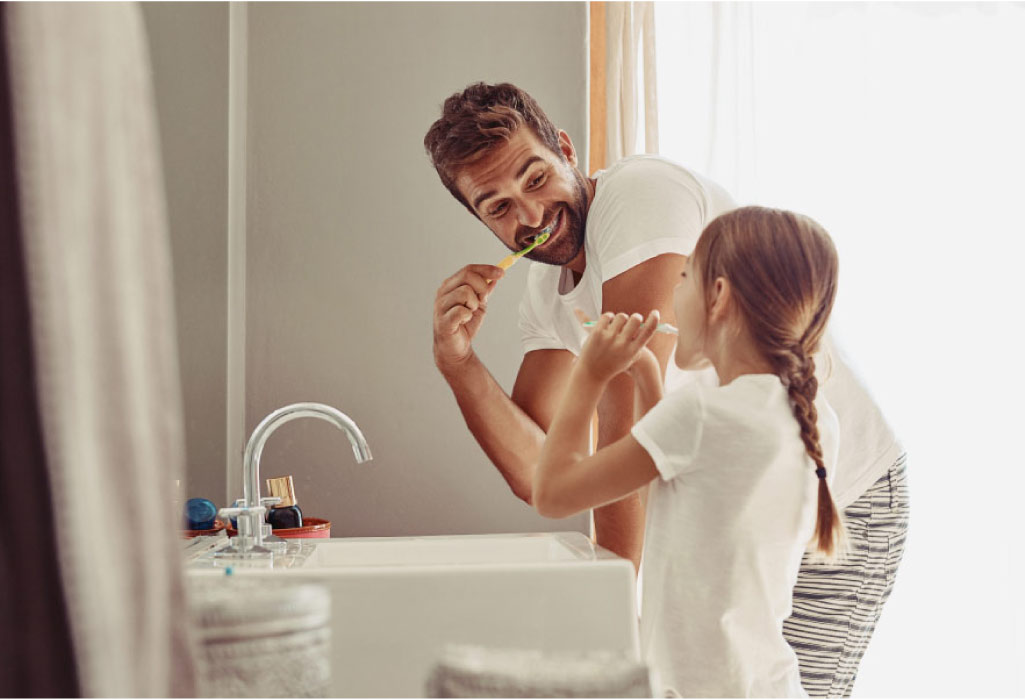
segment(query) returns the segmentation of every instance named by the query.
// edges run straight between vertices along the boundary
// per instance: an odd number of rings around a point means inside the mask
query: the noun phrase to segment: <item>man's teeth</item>
[[[537,235],[539,236],[546,233],[550,235],[556,226],[559,220],[559,216],[557,215],[550,224],[543,229]]]

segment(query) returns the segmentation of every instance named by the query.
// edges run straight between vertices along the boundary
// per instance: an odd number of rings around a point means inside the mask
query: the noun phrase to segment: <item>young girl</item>
[[[540,515],[562,517],[611,502],[649,485],[643,571],[642,650],[661,683],[658,694],[706,697],[804,697],[796,656],[781,632],[791,610],[792,592],[809,538],[822,556],[836,556],[844,532],[827,484],[828,467],[836,462],[838,422],[831,408],[816,396],[813,355],[824,332],[836,292],[838,257],[829,235],[809,218],[783,211],[748,206],[718,217],[705,228],[675,290],[674,309],[680,332],[674,362],[686,370],[710,360],[720,379],[719,387],[688,386],[662,399],[661,376],[656,358],[645,346],[659,322],[657,311],[647,317],[604,314],[583,347],[543,448],[533,487],[533,502]],[[635,378],[639,419],[630,434],[589,457],[588,425],[608,380],[624,370]]]

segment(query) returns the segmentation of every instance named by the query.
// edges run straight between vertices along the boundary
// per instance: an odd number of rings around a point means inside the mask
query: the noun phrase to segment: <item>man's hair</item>
[[[424,146],[442,182],[455,198],[476,216],[476,213],[454,183],[460,169],[481,159],[497,146],[506,143],[520,126],[527,125],[542,143],[563,159],[557,129],[533,98],[523,90],[509,83],[490,85],[479,81],[445,100],[440,118],[432,124],[424,139]]]

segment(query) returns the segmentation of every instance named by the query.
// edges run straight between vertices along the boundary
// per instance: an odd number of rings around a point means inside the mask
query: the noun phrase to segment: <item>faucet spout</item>
[[[344,432],[350,442],[357,462],[362,463],[373,459],[369,447],[361,431],[354,421],[340,411],[328,405],[318,403],[304,402],[282,407],[269,414],[256,427],[250,437],[245,449],[243,467],[244,507],[256,508],[261,507],[259,475],[259,464],[265,444],[272,433],[283,424],[295,419],[306,417],[318,418],[331,423]],[[259,522],[253,522],[251,530],[257,545],[262,545],[263,537]]]

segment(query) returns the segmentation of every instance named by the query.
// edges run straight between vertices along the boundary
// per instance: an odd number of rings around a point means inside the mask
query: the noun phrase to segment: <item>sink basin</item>
[[[540,534],[535,535],[393,538],[339,539],[319,544],[304,563],[305,568],[379,566],[397,566],[402,567],[451,565],[456,566],[525,563],[546,563],[594,560],[599,556],[591,542],[581,535],[579,539],[569,536]]]
[[[551,651],[624,651],[639,658],[634,570],[631,563],[595,545],[580,532],[531,534],[332,539],[303,544],[303,556],[293,558],[286,569],[235,569],[235,576],[270,577],[325,584],[332,596],[332,695],[339,697],[423,697],[426,678],[446,643]],[[188,570],[197,583],[204,577],[215,586],[223,572],[210,566]]]

